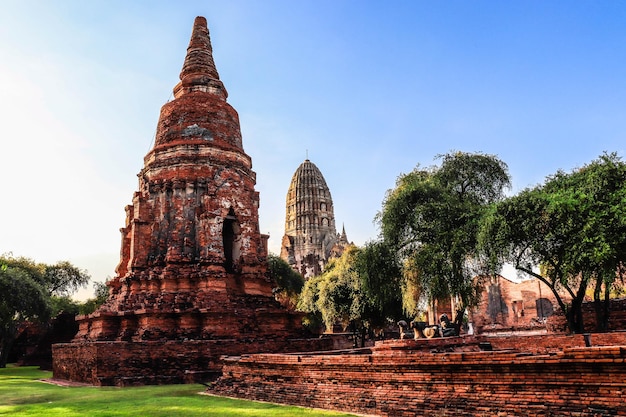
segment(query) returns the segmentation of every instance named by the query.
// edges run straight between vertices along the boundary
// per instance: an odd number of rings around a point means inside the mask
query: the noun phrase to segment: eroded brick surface
[[[157,383],[182,379],[180,372],[201,373],[222,354],[261,351],[312,350],[324,349],[325,344],[316,340],[300,341],[305,335],[301,325],[301,314],[284,310],[272,295],[272,284],[267,271],[267,236],[260,233],[258,217],[259,195],[255,188],[256,179],[250,157],[244,152],[237,112],[226,102],[227,94],[215,68],[206,20],[200,16],[195,23],[179,83],[174,89],[175,99],[162,106],[154,147],[144,158],[144,166],[139,175],[139,187],[126,211],[126,221],[122,231],[120,259],[115,278],[109,283],[110,295],[106,303],[93,315],[78,318],[79,330],[72,344],[55,347],[54,376],[99,384],[131,378],[134,382]]]
[[[593,347],[585,347],[583,335],[544,337],[472,337],[381,342],[371,351],[363,350],[361,354],[273,354],[254,355],[226,359],[222,377],[207,390],[211,393],[266,401],[385,416],[625,416],[626,408],[623,397],[626,392],[626,333],[592,334]],[[487,342],[493,351],[480,350]]]

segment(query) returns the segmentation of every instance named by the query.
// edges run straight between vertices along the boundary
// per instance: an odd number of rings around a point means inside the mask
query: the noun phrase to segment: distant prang
[[[336,230],[333,202],[329,188],[321,172],[316,165],[307,158],[297,169],[293,175],[286,197],[286,208],[285,233],[282,239],[280,256],[305,278],[310,278],[321,273],[330,259],[340,257],[349,245],[344,226],[340,235]]]
[[[206,19],[197,16],[178,83],[174,88],[174,99],[162,106],[154,146],[144,158],[144,166],[138,175],[139,185],[130,205],[126,207],[126,222],[121,231],[121,253],[115,276],[109,283],[109,297],[102,307],[90,316],[78,316],[79,331],[71,343],[55,345],[53,349],[54,378],[85,382],[96,385],[124,385],[205,381],[220,374],[220,356],[257,352],[278,352],[332,349],[329,339],[311,339],[302,326],[302,314],[285,309],[275,300],[272,292],[274,284],[268,275],[267,236],[259,232],[258,212],[260,201],[250,157],[244,152],[238,114],[226,101],[228,94],[216,70]]]

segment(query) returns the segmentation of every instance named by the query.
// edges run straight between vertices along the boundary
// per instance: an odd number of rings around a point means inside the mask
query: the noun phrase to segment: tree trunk
[[[602,292],[602,277],[598,276],[596,280],[594,291],[594,308],[596,316],[596,330],[600,332],[605,332],[607,329],[607,319],[605,316],[605,312],[604,303],[601,296]]]
[[[584,332],[584,326],[582,310],[582,304],[583,298],[578,296],[572,300],[566,315],[568,327],[571,333],[579,333],[579,334]]]
[[[454,313],[456,313],[454,323],[457,327],[458,329],[462,328],[464,316],[465,316],[465,307],[461,305],[458,310]]]
[[[568,319],[568,327],[572,333],[584,333],[584,320],[582,306],[584,300],[590,277],[590,275],[583,273],[580,283],[575,295],[571,301],[570,308],[567,315]]]
[[[610,293],[611,287],[608,285],[606,285],[605,288],[603,308],[603,316],[602,331],[607,332],[609,331],[610,307],[610,303],[611,303],[610,297]]]
[[[578,334],[584,333],[584,320],[582,308],[582,301],[578,303],[576,311],[576,329],[575,333],[580,333]]]

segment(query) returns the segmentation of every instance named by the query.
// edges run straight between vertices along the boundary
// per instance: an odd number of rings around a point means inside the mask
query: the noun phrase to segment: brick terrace
[[[389,341],[377,343],[375,347],[348,354],[260,354],[224,358],[223,376],[208,391],[215,394],[289,404],[385,416],[626,416],[626,404],[623,399],[626,389],[626,332],[591,335],[592,347],[586,347],[583,335],[518,336],[498,337],[463,337],[447,339]],[[493,351],[480,351],[480,345],[490,345]]]

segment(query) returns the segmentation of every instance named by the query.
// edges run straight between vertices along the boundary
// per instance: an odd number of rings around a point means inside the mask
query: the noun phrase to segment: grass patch
[[[348,414],[285,406],[210,396],[199,395],[205,388],[199,384],[148,386],[123,388],[111,387],[62,387],[40,382],[40,379],[51,378],[51,372],[42,371],[34,367],[9,367],[0,370],[0,416],[82,417],[87,415],[93,417],[116,416],[174,417],[178,416],[195,417],[227,417],[231,416],[270,417],[304,416],[309,417],[329,417],[350,416]]]

